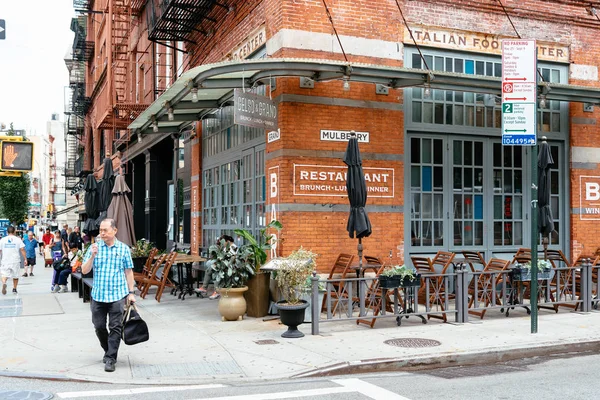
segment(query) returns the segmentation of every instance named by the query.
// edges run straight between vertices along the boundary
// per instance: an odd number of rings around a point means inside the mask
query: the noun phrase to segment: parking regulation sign
[[[6,25],[5,20],[1,19],[0,20],[0,40],[4,40],[6,37],[5,30],[6,32]]]
[[[535,40],[502,40],[502,144],[507,145],[536,145],[537,89],[537,49]]]

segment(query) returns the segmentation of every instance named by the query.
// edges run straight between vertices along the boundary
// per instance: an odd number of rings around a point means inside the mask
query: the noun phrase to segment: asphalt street
[[[144,386],[36,380],[0,377],[0,400],[23,398],[3,391],[39,391],[53,395],[57,399],[74,399],[167,400],[176,399],[231,400],[303,399],[336,400],[418,400],[521,399],[542,398],[546,400],[572,400],[598,398],[597,371],[591,367],[600,363],[600,355],[584,354],[571,354],[559,357],[538,357],[488,365],[453,367],[422,371],[333,377],[269,382],[216,384],[207,383],[193,386]]]

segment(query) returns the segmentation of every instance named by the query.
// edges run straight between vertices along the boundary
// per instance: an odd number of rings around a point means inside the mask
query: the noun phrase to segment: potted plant
[[[270,229],[282,230],[282,226],[279,221],[273,220],[264,228],[259,231],[258,239],[254,237],[251,232],[245,229],[235,229],[234,232],[243,239],[245,243],[242,247],[246,247],[252,254],[252,258],[248,257],[247,259],[254,262],[253,266],[255,271],[254,276],[249,279],[247,285],[249,290],[243,294],[247,303],[247,315],[258,318],[267,315],[270,303],[269,288],[270,276],[270,272],[260,271],[260,267],[265,264],[267,257],[267,253],[272,247],[274,243],[274,236],[266,232]]]
[[[287,326],[289,329],[280,336],[287,338],[299,338],[305,335],[296,328],[304,321],[305,310],[309,304],[306,300],[301,299],[304,285],[307,279],[316,266],[315,260],[317,254],[301,248],[293,252],[281,262],[276,274],[276,279],[283,296],[283,300],[277,302],[276,307],[279,313],[281,322]]]
[[[512,271],[512,279],[516,281],[531,281],[531,261],[523,264],[516,264]],[[538,268],[538,280],[546,280],[552,278],[552,266],[550,262],[545,260],[538,260],[537,264]]]
[[[246,283],[255,273],[254,262],[254,255],[251,248],[247,246],[243,246],[237,250],[233,244],[223,239],[217,244],[211,245],[209,249],[209,258],[214,261],[211,265],[211,274],[220,295],[218,307],[220,313],[224,320],[232,321],[240,319],[246,313],[246,301],[243,295],[247,288]]]
[[[139,239],[131,249],[131,254],[133,262],[134,267],[134,271],[139,273],[143,271],[143,268],[151,251],[154,247],[153,243],[150,242],[145,239]]]
[[[380,287],[384,289],[393,289],[399,287],[405,287],[420,286],[420,274],[416,274],[416,271],[404,265],[397,265],[379,275]]]

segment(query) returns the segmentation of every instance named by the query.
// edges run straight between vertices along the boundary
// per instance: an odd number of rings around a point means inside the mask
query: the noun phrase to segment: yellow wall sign
[[[463,51],[494,54],[501,55],[502,51],[501,41],[504,39],[515,39],[511,37],[482,33],[427,26],[415,25],[410,25],[414,38],[418,45],[439,48],[443,48]],[[569,46],[556,43],[537,41],[537,52],[539,60],[543,60],[564,63],[569,63]],[[413,41],[408,30],[404,30],[404,45],[412,45]]]

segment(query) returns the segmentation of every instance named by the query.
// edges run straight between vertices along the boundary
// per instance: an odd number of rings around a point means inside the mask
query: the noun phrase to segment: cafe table
[[[190,295],[196,294],[194,291],[192,273],[192,264],[196,262],[204,262],[208,260],[206,258],[198,255],[194,255],[178,254],[173,264],[177,267],[177,286],[172,290],[171,294],[176,296],[179,291],[178,299],[185,300],[185,296],[189,294]],[[184,276],[184,267],[185,269],[185,279]]]

